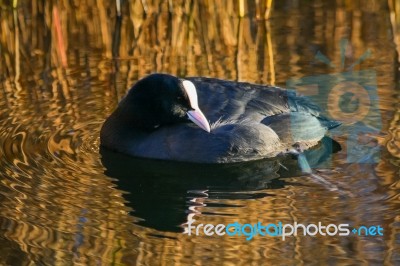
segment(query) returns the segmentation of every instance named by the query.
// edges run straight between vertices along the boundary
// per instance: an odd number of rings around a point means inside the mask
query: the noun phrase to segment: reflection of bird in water
[[[129,193],[123,193],[127,203],[134,211],[133,216],[143,219],[137,223],[145,226],[164,231],[182,231],[182,226],[196,215],[200,215],[203,204],[206,199],[251,199],[269,197],[268,189],[276,189],[284,187],[285,181],[278,177],[289,177],[298,176],[303,173],[298,169],[296,161],[289,156],[282,156],[278,158],[247,162],[227,164],[201,164],[142,159],[129,156],[102,148],[100,151],[102,156],[102,162],[106,169],[105,174],[116,179],[118,188]],[[304,153],[312,167],[323,166],[332,153],[340,149],[340,145],[328,138],[324,138],[321,144]]]

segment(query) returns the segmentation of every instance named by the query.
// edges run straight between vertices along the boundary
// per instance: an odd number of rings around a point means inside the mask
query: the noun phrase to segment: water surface
[[[121,7],[123,18],[117,19],[115,1],[88,1],[79,4],[71,1],[20,3],[14,10],[8,1],[0,2],[0,226],[0,264],[5,265],[175,265],[243,265],[400,264],[399,207],[400,140],[399,121],[400,117],[398,68],[400,45],[400,6],[394,1],[288,1],[275,1],[269,22],[263,19],[264,7],[246,3],[244,17],[239,19],[237,2],[225,1],[207,2],[187,1],[166,3],[155,1],[125,1]],[[285,86],[292,81],[312,76],[322,84],[326,74],[341,78],[341,72],[373,71],[374,75],[363,76],[367,81],[375,83],[377,108],[365,119],[379,131],[367,138],[353,139],[349,136],[355,126],[346,124],[332,136],[343,148],[329,156],[309,155],[316,165],[316,171],[340,191],[300,173],[294,160],[267,160],[255,163],[219,166],[173,163],[137,159],[99,150],[99,130],[104,120],[112,111],[131,84],[148,73],[166,72],[182,76],[207,76],[233,80]],[[182,233],[182,224],[193,220],[199,224],[258,223],[347,223],[353,226],[381,225],[384,229],[384,236],[292,236],[283,241],[278,237],[256,237],[248,242],[243,236],[189,236]],[[328,111],[329,102],[324,94],[311,98]],[[355,156],[349,161],[348,146],[357,148]],[[298,91],[307,92],[312,86],[297,86]],[[318,53],[324,55],[327,60],[316,57]],[[368,51],[368,56],[357,62]]]

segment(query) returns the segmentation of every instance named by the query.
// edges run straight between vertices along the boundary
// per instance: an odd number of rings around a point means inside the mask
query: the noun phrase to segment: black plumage
[[[288,153],[294,146],[306,149],[315,145],[322,139],[327,130],[341,124],[330,120],[321,115],[318,107],[306,98],[298,95],[294,92],[275,87],[200,77],[182,79],[166,74],[152,74],[139,81],[132,87],[116,109],[105,122],[101,130],[101,146],[134,156],[167,160],[207,163],[226,163],[255,160],[274,157],[280,154]],[[187,112],[193,108],[182,83],[185,79],[192,82],[196,88],[198,100],[198,106],[210,123],[210,132],[203,130],[188,120]]]

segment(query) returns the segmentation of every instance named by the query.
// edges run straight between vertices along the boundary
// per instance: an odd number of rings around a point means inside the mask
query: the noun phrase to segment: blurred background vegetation
[[[354,69],[374,69],[377,73],[378,92],[384,131],[389,133],[381,141],[393,157],[400,158],[400,108],[398,99],[400,48],[400,2],[395,0],[309,0],[305,1],[291,0],[276,1],[260,0],[233,1],[159,0],[104,1],[96,0],[12,1],[0,0],[0,141],[5,151],[0,152],[5,187],[11,187],[21,179],[29,185],[25,193],[11,192],[2,198],[0,224],[6,240],[0,243],[0,251],[9,262],[34,261],[41,259],[49,264],[60,265],[73,260],[84,265],[101,261],[118,264],[134,261],[154,266],[158,259],[178,264],[200,264],[209,260],[203,255],[212,248],[218,257],[228,256],[232,265],[240,261],[244,265],[265,263],[265,258],[252,255],[260,247],[271,262],[283,261],[289,264],[314,263],[314,256],[325,256],[334,251],[339,262],[346,256],[355,256],[360,263],[372,253],[371,243],[358,239],[345,253],[346,245],[334,239],[295,238],[293,242],[255,239],[250,246],[233,237],[222,241],[173,235],[168,238],[149,237],[145,234],[158,234],[149,228],[131,228],[133,218],[128,216],[120,191],[114,189],[111,181],[105,178],[97,156],[98,128],[132,83],[150,72],[166,72],[182,76],[203,76],[284,86],[289,78],[346,71],[366,50],[371,49],[371,57],[357,65]],[[261,218],[260,209],[268,210],[271,218],[291,221],[296,218],[306,222],[309,208],[316,208],[322,217],[329,217],[341,199],[329,199],[327,205],[320,204],[318,200],[307,202],[301,191],[290,192],[291,188],[277,192],[277,200],[267,198],[246,202],[246,212],[241,211],[236,218],[245,221],[248,217]],[[398,234],[393,224],[400,220],[398,216],[382,222],[387,231],[385,261],[388,265],[395,256]],[[361,201],[348,203],[348,209],[358,210],[354,217],[360,223],[370,216],[362,211],[382,207],[380,202]],[[321,52],[337,66],[341,65],[340,41],[344,38],[349,40],[344,68],[333,68],[315,59],[316,52]],[[395,184],[397,170],[383,159],[378,166],[383,184]],[[209,223],[226,222],[222,217],[205,215],[202,219]],[[327,254],[316,254],[311,247],[317,243],[330,250]],[[107,209],[98,211],[88,203],[94,200]],[[341,221],[348,220],[347,209],[335,217]],[[293,257],[282,258],[282,250],[291,250]],[[351,172],[373,173],[374,169],[357,169]],[[74,246],[80,236],[86,239],[80,247]],[[80,216],[89,217],[88,222],[76,221]],[[88,255],[79,257],[76,250]],[[28,194],[32,189],[38,198]],[[83,206],[89,214],[82,214]],[[399,197],[394,194],[386,197],[391,198]],[[41,178],[36,184],[35,177]]]
[[[10,93],[23,87],[49,86],[49,80],[55,80],[67,96],[71,86],[83,83],[85,74],[87,80],[95,76],[101,82],[108,81],[108,89],[119,100],[133,82],[151,72],[166,72],[182,76],[202,75],[227,79],[285,86],[288,78],[344,71],[368,49],[372,51],[372,57],[353,68],[374,68],[378,74],[378,81],[398,79],[397,63],[400,58],[400,3],[396,1],[365,0],[305,1],[286,0],[282,1],[259,0],[217,1],[164,1],[160,0],[74,1],[61,0],[55,1],[10,1],[1,0],[0,75],[6,90]],[[337,66],[341,66],[340,41],[346,37],[351,45],[346,50],[346,65],[344,69],[331,68],[315,59],[316,52],[321,52]],[[382,39],[389,31],[398,55],[388,54],[382,43]],[[387,73],[387,63],[397,58],[394,71]],[[83,79],[75,80],[71,75],[79,71]],[[272,16],[266,20],[267,13]]]
[[[75,62],[89,53],[98,53],[105,59],[129,60],[130,64],[123,66],[129,68],[130,74],[141,77],[149,72],[166,71],[180,75],[203,75],[223,77],[227,79],[248,80],[255,82],[274,83],[282,72],[289,72],[274,63],[283,61],[287,63],[287,68],[297,68],[299,63],[309,61],[320,48],[333,60],[339,61],[338,46],[340,39],[348,37],[354,47],[352,52],[360,54],[366,50],[381,31],[387,31],[386,27],[378,27],[376,14],[386,9],[393,28],[394,40],[399,42],[399,3],[394,0],[382,1],[375,0],[331,1],[322,4],[317,1],[274,1],[271,9],[265,7],[271,3],[269,0],[240,1],[162,1],[158,0],[110,1],[26,1],[9,1],[1,0],[0,4],[1,8],[1,67],[2,77],[19,77],[20,71],[62,67],[67,71],[69,66],[78,63],[82,64],[91,62]],[[298,25],[301,29],[296,32],[280,32],[286,25]],[[263,19],[267,10],[275,10],[271,20]],[[345,26],[351,22],[351,28]]]

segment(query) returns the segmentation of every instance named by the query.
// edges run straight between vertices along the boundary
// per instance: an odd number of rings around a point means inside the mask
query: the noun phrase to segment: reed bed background
[[[390,133],[381,140],[392,156],[400,158],[399,102],[393,113],[394,95],[399,86],[398,65],[400,58],[400,4],[396,1],[361,0],[305,1],[290,0],[280,1],[264,1],[209,1],[173,1],[151,0],[116,1],[77,1],[69,0],[47,1],[0,1],[0,96],[5,104],[0,112],[0,126],[14,133],[14,146],[8,148],[11,153],[25,147],[27,137],[37,140],[33,150],[40,152],[42,131],[49,135],[45,146],[54,154],[66,154],[89,166],[98,165],[99,158],[87,155],[69,134],[71,128],[87,136],[94,132],[133,82],[151,72],[166,72],[182,76],[206,76],[284,86],[290,77],[341,72],[313,59],[319,50],[336,65],[340,66],[340,41],[346,37],[352,45],[346,55],[346,67],[350,65],[369,48],[373,56],[353,69],[374,68],[378,74],[378,92],[381,100],[383,128]],[[90,190],[86,187],[73,196],[62,191],[49,195],[44,192],[51,188],[52,175],[43,173],[43,184],[32,184],[28,176],[24,179],[42,197],[36,204],[49,202],[64,202],[63,207],[43,218],[48,224],[37,224],[33,215],[37,210],[28,208],[25,194],[16,194],[16,200],[4,199],[1,209],[2,225],[8,243],[0,244],[4,265],[16,259],[28,263],[42,259],[57,266],[72,260],[79,264],[94,264],[102,261],[118,265],[135,261],[139,264],[152,264],[161,261],[178,265],[201,264],[206,253],[200,239],[174,235],[169,238],[151,238],[146,242],[140,241],[148,234],[158,234],[150,228],[130,227],[134,219],[128,215],[121,192],[114,190],[112,182],[100,175],[95,178],[77,168],[60,171],[60,177],[66,190],[74,190],[76,184],[70,179],[87,184],[95,182],[100,189]],[[309,249],[315,239],[298,237],[286,245],[279,240],[266,243],[261,239],[255,239],[250,246],[240,239],[230,238],[206,240],[217,258],[229,257],[232,265],[239,261],[244,264],[263,262],[265,258],[254,255],[254,247],[263,248],[264,255],[272,261],[282,260],[279,250],[294,250],[293,261],[301,263],[314,261]],[[281,206],[293,206],[303,196],[292,193],[281,202],[269,198],[249,202],[246,213],[239,213],[237,219],[245,220],[250,215],[255,221],[263,217],[258,210],[268,208],[271,219],[306,221],[307,206],[288,211]],[[80,214],[81,209],[71,212],[66,206],[82,206],[90,210],[89,200],[96,194],[101,204],[110,208],[111,212],[91,214],[93,228],[85,224],[79,234],[89,240],[79,248],[81,256],[68,252],[75,248],[73,239],[68,233],[76,222],[71,218]],[[385,263],[390,263],[395,258],[397,235],[391,224],[398,221],[398,217],[387,223]],[[46,163],[49,159],[33,153],[26,156],[22,150],[14,163],[28,172],[31,164],[53,166]],[[372,244],[359,239],[354,242],[355,258],[362,262]],[[381,170],[383,183],[393,184],[395,174],[384,160],[376,167]],[[218,217],[207,216],[200,222],[216,224],[227,221]],[[332,209],[327,206],[319,206],[316,200],[310,203],[328,216]],[[83,100],[90,99],[89,106],[96,110],[105,110],[94,115]],[[349,209],[367,209],[372,206],[352,204]],[[325,239],[320,242],[327,246],[338,245],[336,241]],[[92,118],[99,125],[87,127],[87,120]],[[361,214],[355,218],[361,223],[366,217]],[[10,171],[8,175],[21,179],[16,172]],[[337,254],[344,254],[339,245],[335,247]],[[387,53],[393,45],[398,53]],[[19,258],[15,255],[17,248],[21,250]],[[282,32],[282,28],[299,29]],[[92,143],[99,145],[94,135]],[[109,188],[106,194],[100,187]],[[240,245],[242,249],[229,249]],[[47,229],[55,227],[57,232]]]

